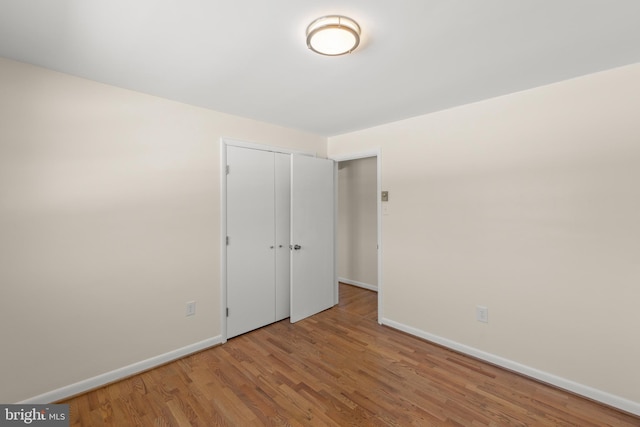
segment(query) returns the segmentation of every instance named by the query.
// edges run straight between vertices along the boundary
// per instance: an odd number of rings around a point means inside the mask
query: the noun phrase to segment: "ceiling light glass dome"
[[[350,53],[357,48],[360,42],[361,29],[357,22],[348,17],[337,15],[331,15],[319,18],[314,21],[308,26],[306,31],[308,48],[317,53],[329,56],[336,56]]]

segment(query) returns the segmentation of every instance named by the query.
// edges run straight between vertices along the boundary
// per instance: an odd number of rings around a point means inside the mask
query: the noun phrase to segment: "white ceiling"
[[[0,55],[82,77],[199,106],[327,136],[348,132],[640,61],[640,0],[627,0],[269,0],[0,0]],[[314,19],[325,14],[344,14],[357,20],[363,29],[363,42],[354,53],[340,57],[323,57],[306,49],[304,29]]]

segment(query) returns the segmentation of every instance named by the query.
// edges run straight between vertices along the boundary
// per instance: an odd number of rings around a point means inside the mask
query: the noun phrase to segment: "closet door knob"
[[[297,245],[294,245],[293,249],[296,250],[300,250],[301,248],[301,246],[296,244]]]

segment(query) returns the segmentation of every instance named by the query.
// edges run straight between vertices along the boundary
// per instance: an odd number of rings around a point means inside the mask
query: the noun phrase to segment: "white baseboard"
[[[373,285],[344,278],[338,277],[338,281],[347,284],[378,292],[378,290],[377,286]]]
[[[45,404],[62,400],[100,387],[150,369],[224,342],[222,336],[216,336],[151,358],[90,378],[32,397],[17,403],[22,404]]]
[[[443,346],[515,372],[523,375],[591,399],[632,414],[640,416],[640,403],[636,402],[560,377],[519,363],[439,336],[405,325],[383,317],[381,324],[382,324]]]

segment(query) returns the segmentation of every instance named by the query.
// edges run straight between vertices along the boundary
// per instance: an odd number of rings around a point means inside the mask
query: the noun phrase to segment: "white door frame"
[[[220,219],[220,284],[221,289],[220,300],[220,319],[222,343],[227,342],[227,319],[226,315],[227,301],[227,247],[226,243],[227,229],[227,175],[226,171],[227,161],[227,146],[233,146],[258,150],[289,154],[300,154],[315,157],[317,157],[317,153],[290,149],[237,140],[225,137],[220,137]]]
[[[337,177],[338,163],[345,161],[376,157],[377,187],[377,242],[378,248],[377,252],[378,288],[378,323],[382,325],[383,313],[383,302],[382,257],[382,238],[381,215],[382,211],[381,198],[381,148],[345,155],[329,157],[336,162],[335,167],[336,184],[335,186],[336,198],[338,189]],[[336,199],[335,210],[337,216],[337,201]]]

